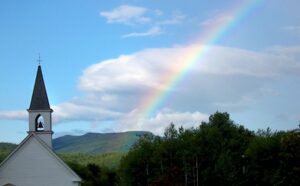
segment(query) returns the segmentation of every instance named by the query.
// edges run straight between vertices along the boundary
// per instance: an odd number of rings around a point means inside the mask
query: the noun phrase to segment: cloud
[[[161,34],[162,32],[160,27],[154,27],[150,29],[145,32],[135,32],[123,35],[122,37],[124,38],[133,37],[140,37],[151,36],[155,36]]]
[[[154,12],[155,15],[158,16],[162,16],[164,14],[163,11],[159,10],[160,9],[155,9]]]
[[[140,130],[149,131],[153,132],[153,133],[158,135],[162,135],[166,127],[170,125],[170,123],[174,123],[176,127],[178,127],[183,126],[187,128],[194,127],[198,127],[201,123],[203,121],[208,121],[208,116],[210,115],[199,112],[178,112],[165,109],[158,113],[154,116],[149,118],[141,117],[142,118],[136,117],[136,112],[134,111],[127,115],[127,117],[120,121],[120,125],[118,127],[117,125],[117,130],[122,131]]]
[[[211,18],[209,18],[201,22],[201,25],[207,27],[211,27],[217,25],[221,25],[225,23],[231,21],[229,20],[233,19],[233,17],[229,15],[219,15],[215,16]]]
[[[300,26],[286,26],[282,28],[285,30],[288,31],[296,32],[300,32]]]
[[[18,120],[27,120],[28,116],[28,113],[25,111],[1,111],[0,114],[0,119],[7,119],[11,120],[9,119]]]
[[[215,102],[213,103],[216,108],[218,108],[218,110],[227,111],[229,110],[234,112],[235,111],[239,111],[248,109],[250,105],[251,105],[255,102],[254,97],[255,96],[247,95],[242,95],[240,99],[239,100],[229,101]]]
[[[284,56],[296,59],[299,59],[300,57],[300,46],[288,46],[290,47],[282,46],[273,46],[273,47],[266,49],[266,51],[271,53]]]
[[[73,129],[71,130],[59,132],[55,132],[54,134],[54,138],[56,138],[67,135],[71,135],[75,136],[73,135],[77,136],[85,134],[89,132],[90,131],[87,131],[79,129]]]
[[[150,10],[144,7],[135,6],[129,5],[122,5],[117,7],[110,11],[106,11],[100,12],[100,16],[105,17],[108,23],[119,23],[127,25],[134,25],[136,29],[136,27],[143,27],[145,30],[145,26],[150,27],[147,31],[141,32],[134,32],[122,35],[123,38],[137,37],[156,36],[161,34],[162,26],[166,27],[168,25],[177,25],[182,23],[187,16],[178,11],[173,12],[170,18],[165,18],[164,12],[158,9]]]
[[[260,97],[280,96],[280,91],[275,89],[270,84],[280,76],[300,75],[300,62],[297,53],[298,47],[289,48],[281,47],[275,49],[260,52],[228,47],[212,46],[206,53],[199,55],[204,46],[199,44],[166,48],[151,48],[105,60],[87,67],[79,78],[78,89],[83,93],[81,97],[53,106],[54,112],[53,118],[56,123],[71,121],[84,121],[102,123],[109,122],[113,131],[138,130],[149,130],[159,134],[171,122],[185,127],[196,126],[210,114],[218,110],[222,110],[230,112],[240,112],[250,108]],[[148,118],[144,112],[142,106],[153,92],[163,92],[172,91],[160,108],[159,106]],[[23,119],[27,118],[26,112],[0,112],[0,119]],[[182,81],[176,86],[170,86],[168,79],[182,77],[182,72],[186,72]],[[191,64],[191,59],[195,60],[193,64],[187,71],[183,66]]]
[[[86,104],[83,102],[65,102],[67,103],[63,103],[56,106],[52,106],[52,109],[56,111],[53,114],[53,122],[55,123],[67,121],[86,121],[105,120],[109,120],[115,118],[117,118],[123,116],[123,114],[116,111],[109,110],[104,108],[103,107],[102,109],[100,104]]]
[[[107,22],[110,23],[120,23],[127,24],[146,23],[151,21],[151,19],[145,15],[147,11],[147,9],[143,7],[127,5],[122,5],[110,11],[106,11],[100,12],[100,15],[106,18]]]
[[[182,13],[177,11],[178,12],[174,12],[170,19],[167,19],[160,21],[157,22],[157,25],[170,25],[181,24],[185,19],[186,17],[187,16]]]
[[[167,106],[173,109],[185,109],[195,111],[209,108],[213,111],[219,109],[216,105],[229,109],[244,108],[251,104],[252,98],[266,95],[266,91],[262,91],[266,81],[271,81],[272,79],[285,74],[294,74],[300,72],[300,67],[296,60],[280,54],[261,52],[256,52],[234,48],[222,47],[212,47],[209,51],[198,60],[189,71],[184,84],[179,85],[173,89],[173,95]],[[85,70],[79,81],[79,88],[84,91],[100,96],[109,95],[113,97],[112,101],[103,102],[104,105],[110,105],[110,108],[118,109],[123,112],[128,112],[136,108],[149,92],[156,90],[161,91],[170,90],[169,85],[165,83],[165,79],[176,71],[184,69],[178,69],[183,63],[189,63],[189,57],[192,52],[195,57],[202,46],[200,45],[181,46],[183,47],[148,49],[128,55],[122,55],[118,58],[107,60],[91,66]],[[270,87],[269,92],[274,91]]]
[[[118,58],[102,61],[87,68],[80,77],[79,86],[80,90],[95,92],[127,92],[131,93],[149,88],[165,88],[161,80],[167,75],[171,74],[177,65],[191,62],[188,57],[191,55],[198,56],[197,51],[201,51],[202,45],[191,45],[187,46],[170,48],[160,48],[146,49],[132,54],[119,56]],[[275,54],[255,52],[241,49],[225,47],[212,47],[206,54],[201,56],[190,71],[190,75],[200,76],[205,75],[219,76],[224,75],[238,75],[258,77],[272,77],[280,74],[284,72],[289,73],[291,69],[298,67],[296,62],[287,57]]]
[[[294,74],[299,74],[300,63],[300,46],[296,46],[274,46],[270,48],[266,49],[266,51],[275,55],[280,56],[283,58],[285,65],[283,68],[283,71]]]

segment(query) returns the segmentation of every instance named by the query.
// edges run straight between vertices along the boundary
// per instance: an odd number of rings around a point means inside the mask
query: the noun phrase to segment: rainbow
[[[200,47],[196,47],[183,55],[180,64],[176,64],[175,69],[172,69],[170,74],[166,75],[161,82],[168,88],[165,90],[161,90],[157,89],[152,91],[148,93],[142,101],[139,108],[139,112],[145,117],[150,117],[170,99],[172,91],[182,82],[189,72],[197,62],[199,62],[211,47],[216,44],[234,27],[246,16],[256,7],[264,0],[238,0],[236,5],[234,6],[228,11],[223,14],[217,16],[208,26],[206,30],[201,32],[200,37],[197,38],[195,43],[201,43]]]

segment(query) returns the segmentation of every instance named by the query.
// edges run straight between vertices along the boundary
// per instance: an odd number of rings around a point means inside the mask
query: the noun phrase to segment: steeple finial
[[[42,61],[41,58],[40,53],[39,53],[37,62],[38,62],[39,67],[40,66]]]

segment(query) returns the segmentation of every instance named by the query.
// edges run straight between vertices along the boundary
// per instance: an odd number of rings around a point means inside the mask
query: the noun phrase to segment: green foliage
[[[282,185],[296,185],[300,183],[300,176],[299,178],[300,172],[300,132],[299,130],[295,130],[289,132],[284,135],[280,142],[281,146],[281,151],[280,155],[281,159],[280,165],[279,174],[282,179]]]
[[[101,167],[95,164],[89,164],[85,165],[79,164],[73,162],[69,162],[68,164],[83,180],[82,186],[94,186],[98,185],[105,186],[111,186],[116,185],[117,181],[118,183],[118,178],[115,171],[108,169],[105,167]]]
[[[248,159],[248,169],[247,180],[257,183],[261,185],[296,185],[300,182],[300,178],[296,175],[300,175],[300,134],[297,130],[285,132],[280,132],[272,133],[269,128],[265,131],[259,131],[258,135],[251,143],[248,148],[246,152]]]
[[[0,143],[0,162],[1,162],[6,158],[8,154],[14,150],[17,146],[16,144],[8,143]]]
[[[59,156],[66,162],[74,163],[82,165],[94,164],[98,166],[105,167],[111,169],[116,169],[119,165],[120,159],[126,154],[124,153],[114,153],[100,154],[94,155],[84,154],[60,153]]]
[[[185,129],[181,126],[178,130],[172,122],[165,130],[164,136],[160,137],[147,133],[138,137],[139,139],[132,146],[128,153],[123,152],[115,153],[98,154],[60,153],[59,156],[76,172],[81,176],[84,181],[83,186],[102,185],[130,185],[134,186],[155,185],[174,186],[191,185],[195,186],[202,185],[299,185],[300,181],[300,128],[290,131],[272,132],[270,128],[263,130],[259,130],[255,133],[233,122],[228,113],[223,113],[217,112],[210,116],[208,122],[203,122],[196,128]],[[8,154],[15,146],[0,143],[0,159]],[[64,146],[73,139],[65,140],[63,146]],[[89,135],[84,137],[91,140]]]
[[[83,180],[83,186],[88,186],[101,185],[105,186],[116,185],[118,182],[118,177],[115,169],[119,166],[120,159],[126,154],[122,153],[113,153],[93,155],[85,154],[72,154],[58,154]]]
[[[228,113],[223,113],[217,112],[211,115],[208,122],[204,122],[197,128],[185,129],[181,127],[177,130],[172,122],[166,130],[163,137],[156,137],[152,135],[147,135],[141,138],[132,148],[127,155],[121,159],[119,170],[120,181],[121,185],[230,185],[296,185],[300,183],[300,136],[299,129],[287,132],[272,132],[269,128],[266,130],[260,130],[256,133],[248,130],[232,121]]]

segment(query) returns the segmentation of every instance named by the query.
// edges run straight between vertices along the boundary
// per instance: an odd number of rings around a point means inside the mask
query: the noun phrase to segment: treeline
[[[119,178],[116,171],[119,165],[120,160],[124,155],[124,153],[111,153],[94,155],[84,154],[73,154],[71,153],[65,154],[62,153],[58,155],[80,176],[83,180],[82,186],[99,186],[97,185],[105,186],[109,186],[118,185],[119,181]]]
[[[203,122],[196,128],[175,128],[174,124],[170,124],[165,130],[164,136],[156,136],[149,134],[142,136],[127,154],[114,154],[98,155],[94,156],[82,154],[61,154],[60,157],[69,164],[72,169],[80,175],[83,180],[83,186],[93,186],[104,185],[111,186],[115,185],[132,186],[145,186],[149,185],[156,186],[188,186],[213,185],[299,185],[300,181],[300,127],[290,131],[272,131],[268,129],[255,132],[249,130],[231,120],[229,114],[217,112],[211,115],[208,122]],[[8,154],[4,150],[2,154]],[[8,147],[5,149],[12,149]]]
[[[113,169],[114,170],[118,168],[120,161],[120,159],[127,153],[121,152],[112,152],[114,153],[95,154],[75,153],[58,153],[58,155],[64,162],[68,162],[70,163],[83,165],[94,164],[100,167],[105,167],[109,169]]]
[[[269,129],[265,130],[261,130],[255,133],[241,126],[236,124],[230,119],[229,114],[217,112],[209,117],[209,122],[204,122],[197,128],[185,129],[181,127],[178,129],[172,124],[166,129],[163,137],[149,135],[143,136],[121,160],[118,173],[120,185],[158,185],[171,186],[191,185],[195,186],[202,185],[300,185],[300,133],[299,129],[285,132],[273,132]]]
[[[115,169],[110,169],[104,166],[100,166],[96,164],[92,163],[90,163],[86,165],[81,164],[72,162],[67,162],[70,167],[80,176],[83,180],[82,186],[110,186],[119,185],[119,178]]]

